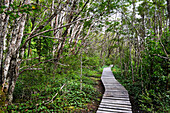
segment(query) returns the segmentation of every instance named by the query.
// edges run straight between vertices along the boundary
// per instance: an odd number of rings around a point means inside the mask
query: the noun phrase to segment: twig
[[[54,39],[62,40],[64,39],[53,37],[46,36],[42,35],[38,35],[45,38],[49,38]]]
[[[41,64],[44,63],[52,61],[57,60],[57,58],[53,58],[53,59],[46,60],[42,62],[40,62],[31,66],[26,69],[22,70],[19,74],[19,75],[23,73],[24,71],[29,70],[29,69]],[[56,64],[62,65],[65,66],[70,66],[68,65],[62,64],[58,62]]]
[[[37,57],[33,58],[23,59],[22,62],[25,61],[27,61],[35,59],[39,59],[39,57]]]
[[[27,68],[26,70],[25,68],[25,72],[27,70],[31,70],[29,71],[34,70],[42,70],[42,68]]]
[[[45,105],[52,102],[53,103],[54,98],[58,95],[58,91],[52,98],[51,100],[46,103],[44,103]],[[61,91],[66,84],[64,84],[61,88],[60,86],[60,91]]]
[[[170,59],[169,57],[165,57],[158,54],[154,54],[152,55],[159,56],[161,58],[166,59]]]
[[[168,58],[168,55],[163,44],[161,40],[160,41],[161,45],[163,48],[164,52]]]

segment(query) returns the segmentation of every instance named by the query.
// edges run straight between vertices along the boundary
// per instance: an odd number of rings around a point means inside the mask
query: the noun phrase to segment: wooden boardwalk
[[[128,91],[117,81],[113,75],[113,74],[110,67],[106,68],[104,68],[101,79],[105,88],[105,91],[101,102],[97,111],[97,113],[132,113],[130,100],[129,99]]]

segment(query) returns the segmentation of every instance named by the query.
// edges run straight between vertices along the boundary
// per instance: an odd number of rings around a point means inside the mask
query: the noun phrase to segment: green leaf
[[[1,6],[0,8],[4,9],[8,7],[6,6]]]

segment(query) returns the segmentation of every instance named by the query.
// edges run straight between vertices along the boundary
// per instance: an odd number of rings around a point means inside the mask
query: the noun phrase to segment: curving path
[[[112,72],[110,67],[106,67],[108,68],[104,68],[101,78],[102,81],[105,88],[105,91],[101,102],[97,111],[97,113],[132,113],[130,100],[129,99],[128,91],[116,80]]]

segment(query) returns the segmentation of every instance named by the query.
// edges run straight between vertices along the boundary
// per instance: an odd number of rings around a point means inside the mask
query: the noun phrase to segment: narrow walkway
[[[132,113],[130,100],[129,99],[128,91],[116,80],[112,72],[110,67],[106,68],[104,68],[101,79],[105,88],[105,91],[101,102],[97,111],[97,113]]]

